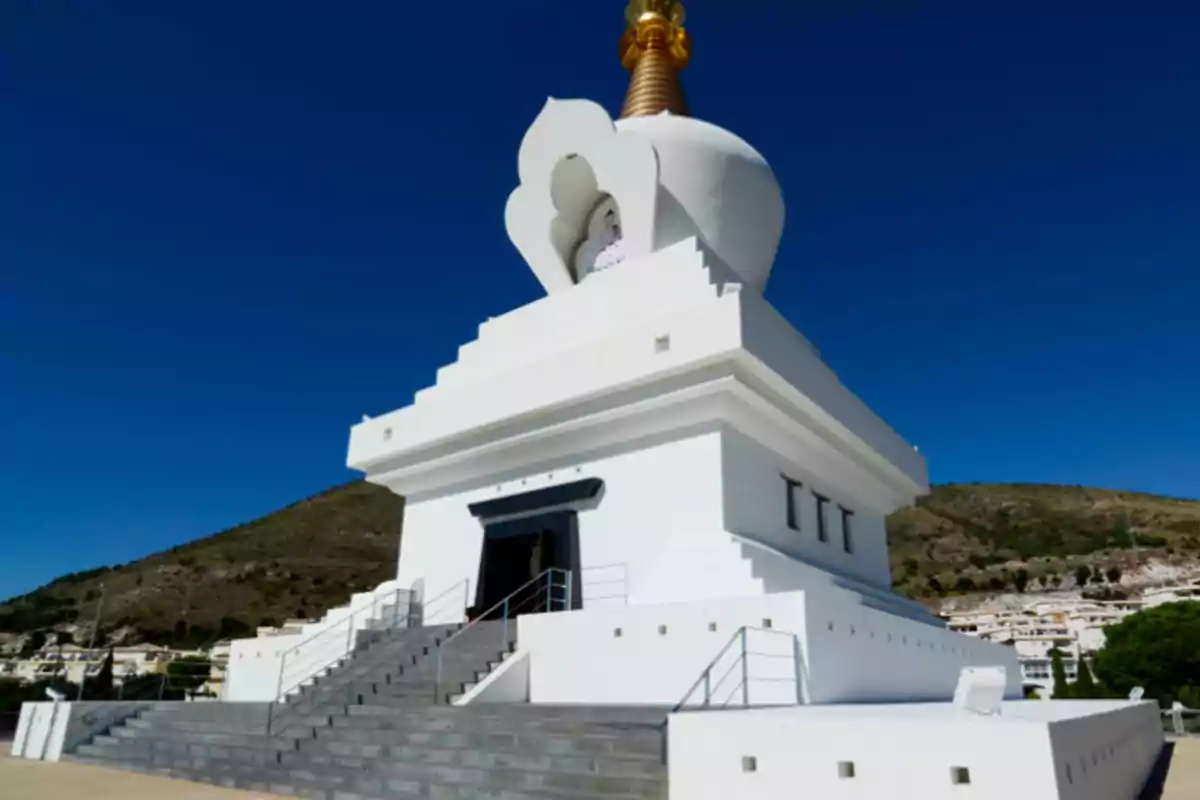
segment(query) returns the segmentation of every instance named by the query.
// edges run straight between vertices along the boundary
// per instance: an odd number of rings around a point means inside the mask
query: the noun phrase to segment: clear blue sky
[[[63,572],[124,561],[240,523],[353,476],[343,467],[348,427],[360,418],[406,405],[486,318],[537,298],[540,289],[504,235],[503,214],[521,136],[547,96],[594,98],[616,111],[627,80],[616,59],[622,0],[431,3],[301,1],[17,0],[0,3],[0,597],[27,590]],[[927,455],[935,481],[1063,481],[1196,497],[1200,488],[1200,69],[1200,16],[1142,3],[1144,15],[1110,13],[1100,1],[1054,16],[1040,3],[692,0],[695,59],[685,76],[694,114],[740,133],[770,159],[788,197],[789,223],[767,295],[821,350],[846,383]]]

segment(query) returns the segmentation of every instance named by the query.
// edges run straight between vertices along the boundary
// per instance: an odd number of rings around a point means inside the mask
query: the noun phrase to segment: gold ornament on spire
[[[684,27],[685,11],[682,3],[677,0],[630,0],[626,13],[627,29],[620,42],[622,64],[633,73],[620,116],[625,117],[655,115],[665,111],[686,117],[688,111],[678,74],[689,62],[691,54],[691,40]]]

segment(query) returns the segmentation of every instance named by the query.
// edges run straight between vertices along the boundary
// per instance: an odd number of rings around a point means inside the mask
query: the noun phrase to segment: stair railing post
[[[437,647],[436,656],[435,685],[434,701],[435,705],[440,703],[440,686],[442,671],[442,661],[443,649],[440,643]]]
[[[796,701],[797,705],[803,705],[804,701],[803,696],[802,678],[801,649],[799,635],[793,634],[794,677],[796,688]]]
[[[346,647],[345,651],[348,656],[352,648],[353,635],[354,631],[354,613],[352,612],[347,615],[347,634]]]
[[[280,665],[274,701],[277,702],[281,699],[283,682],[284,682],[284,670],[289,652],[284,652],[281,656],[280,661]]]
[[[464,620],[467,616],[467,610],[471,607],[470,596],[470,583],[469,579],[464,579],[463,583],[464,585]]]
[[[572,572],[568,569],[565,573],[565,584],[564,588],[565,592],[564,605],[564,610],[573,610],[572,579]]]
[[[708,707],[711,703],[711,668],[705,670],[703,678],[704,682],[704,706]]]
[[[502,653],[506,651],[508,646],[508,626],[509,600],[507,597],[503,602],[502,613],[503,618],[502,631],[503,638],[501,651]]]
[[[550,613],[552,609],[553,590],[554,586],[553,581],[553,569],[546,571],[546,584],[545,588],[546,594],[546,598],[545,609],[546,613]]]
[[[749,701],[748,669],[747,644],[747,628],[743,626],[740,632],[740,637],[742,665],[742,685],[743,707],[749,707]]]

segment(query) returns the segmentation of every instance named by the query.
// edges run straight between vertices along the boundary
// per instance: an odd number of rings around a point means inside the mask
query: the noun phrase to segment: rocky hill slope
[[[0,605],[0,633],[19,634],[55,629],[85,640],[104,586],[101,632],[113,639],[194,645],[249,632],[256,625],[315,615],[394,575],[404,501],[384,490],[358,481],[331,490],[236,528],[130,563],[64,576],[33,592]],[[888,519],[896,589],[931,603],[946,595],[1074,586],[1086,566],[1086,584],[1109,583],[1147,562],[1190,566],[1200,560],[1200,502],[1078,487],[1015,485],[941,485],[917,505]]]

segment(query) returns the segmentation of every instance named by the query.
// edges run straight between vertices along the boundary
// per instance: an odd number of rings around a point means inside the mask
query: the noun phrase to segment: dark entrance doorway
[[[535,515],[531,517],[486,526],[477,593],[476,612],[482,614],[511,595],[509,616],[551,610],[561,610],[567,606],[565,595],[568,580],[566,576],[573,571],[574,536],[576,532],[575,513],[570,511]],[[491,617],[498,617],[503,611],[498,609]],[[557,572],[543,576],[551,568]]]
[[[470,609],[470,617],[499,618],[505,609],[495,607],[508,597],[508,616],[580,608],[582,595],[580,583],[578,520],[572,504],[594,498],[603,486],[603,482],[595,478],[501,498],[472,505],[469,510],[484,523],[484,539],[474,608]],[[543,576],[546,570],[556,570],[549,576]]]

